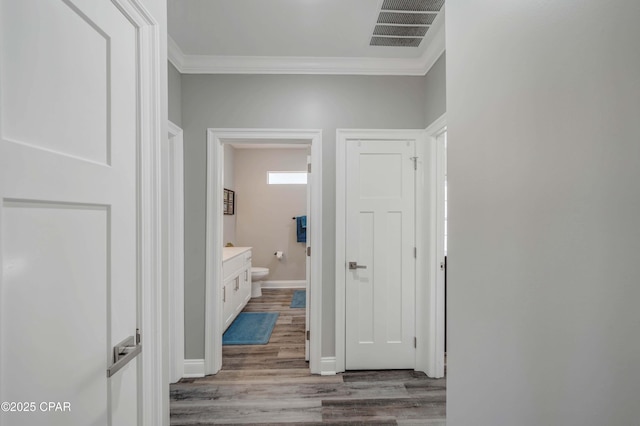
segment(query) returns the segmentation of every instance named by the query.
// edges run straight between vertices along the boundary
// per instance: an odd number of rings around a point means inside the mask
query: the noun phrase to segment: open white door
[[[391,369],[414,368],[415,364],[415,199],[415,140],[346,140],[346,181],[345,290],[346,327],[345,360],[347,369]]]
[[[136,331],[139,327],[139,252],[137,159],[139,146],[137,28],[111,0],[2,0],[0,30],[1,121],[0,126],[0,227],[2,275],[0,283],[0,400],[16,404],[3,408],[0,417],[1,425],[132,425],[140,423],[141,376]],[[114,347],[123,342],[122,354],[114,357]]]

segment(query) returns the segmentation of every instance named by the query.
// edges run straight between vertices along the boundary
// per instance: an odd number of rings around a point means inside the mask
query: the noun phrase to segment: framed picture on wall
[[[235,191],[227,189],[224,189],[223,200],[223,211],[224,215],[235,215]]]

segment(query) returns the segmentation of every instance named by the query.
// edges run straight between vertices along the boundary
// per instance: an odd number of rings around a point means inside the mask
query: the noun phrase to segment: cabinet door
[[[224,329],[226,330],[233,320],[235,315],[235,309],[237,304],[236,297],[237,292],[236,289],[236,278],[234,278],[226,281],[223,287],[223,307]]]
[[[245,268],[242,272],[240,277],[241,279],[241,287],[240,294],[243,307],[250,300],[251,296],[251,268],[249,263],[249,266]]]

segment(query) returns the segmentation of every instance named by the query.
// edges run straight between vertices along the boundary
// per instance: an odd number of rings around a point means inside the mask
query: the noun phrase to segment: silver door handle
[[[366,266],[364,265],[358,265],[357,262],[348,262],[348,265],[350,270],[361,269],[366,269]]]
[[[107,377],[111,377],[139,354],[141,353],[142,347],[140,343],[136,344],[136,340],[134,336],[130,336],[118,344],[114,348],[114,362],[107,370]]]

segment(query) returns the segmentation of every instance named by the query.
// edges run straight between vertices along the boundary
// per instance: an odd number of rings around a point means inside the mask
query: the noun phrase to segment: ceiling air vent
[[[433,13],[402,13],[386,12],[384,11],[380,13],[377,23],[382,24],[392,24],[415,25],[429,25],[433,23],[437,14]]]
[[[385,0],[382,6],[383,10],[413,11],[432,12],[439,12],[444,4],[444,0]]]
[[[370,42],[371,46],[417,47],[418,47],[429,28],[433,23],[438,13],[444,4],[444,0],[384,0]]]
[[[370,45],[375,46],[383,46],[406,47],[418,47],[421,42],[422,38],[410,38],[388,37],[379,37],[375,36],[371,38]]]
[[[414,37],[423,37],[426,33],[429,27],[425,26],[402,26],[380,25],[376,25],[373,36],[381,35],[384,36],[391,36]]]

